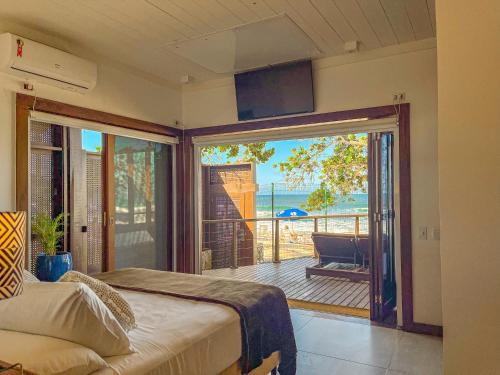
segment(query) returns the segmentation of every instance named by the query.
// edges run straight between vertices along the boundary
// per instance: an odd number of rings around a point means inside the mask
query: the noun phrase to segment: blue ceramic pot
[[[72,269],[72,258],[71,253],[67,252],[57,252],[57,254],[53,256],[46,255],[44,252],[38,255],[36,263],[36,271],[38,279],[42,281],[48,281],[52,282],[56,281],[64,274]]]

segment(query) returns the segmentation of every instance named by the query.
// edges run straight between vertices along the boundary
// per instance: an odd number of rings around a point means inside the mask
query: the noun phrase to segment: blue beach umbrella
[[[300,209],[296,208],[291,208],[289,209],[283,210],[279,212],[276,216],[282,218],[284,218],[289,217],[287,218],[301,217],[308,216],[308,213]]]
[[[308,213],[304,211],[297,208],[291,208],[289,209],[283,210],[279,212],[276,216],[280,218],[288,218],[293,221],[292,222],[292,227],[291,232],[295,233],[293,226],[294,226],[293,219],[295,218],[308,216]]]

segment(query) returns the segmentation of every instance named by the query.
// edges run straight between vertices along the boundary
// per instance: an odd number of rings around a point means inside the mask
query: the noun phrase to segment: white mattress
[[[205,375],[218,374],[239,359],[241,354],[241,332],[239,315],[232,309],[223,305],[192,301],[166,296],[119,290],[131,305],[136,316],[138,327],[129,333],[130,339],[137,353],[121,356],[104,358],[118,374],[125,375],[133,374],[184,375]]]

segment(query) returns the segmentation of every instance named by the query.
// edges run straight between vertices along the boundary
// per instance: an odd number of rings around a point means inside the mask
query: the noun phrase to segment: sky
[[[296,140],[278,141],[268,142],[266,147],[270,148],[275,147],[275,153],[266,164],[257,164],[256,168],[257,182],[260,185],[280,182],[284,182],[285,178],[285,175],[279,171],[279,168],[274,168],[273,165],[286,161],[288,157],[292,154],[292,149],[301,146],[308,148],[313,142],[310,140]]]
[[[99,132],[84,129],[83,131],[82,129],[82,146],[84,150],[94,152],[99,148],[102,149],[102,134]]]

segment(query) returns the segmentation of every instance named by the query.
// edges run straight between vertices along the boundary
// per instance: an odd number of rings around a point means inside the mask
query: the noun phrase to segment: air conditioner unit
[[[0,71],[12,76],[20,78],[24,80],[34,81],[51,85],[65,89],[84,93],[90,91],[95,87],[97,80],[97,64],[62,51],[31,40],[8,33],[0,34]]]

